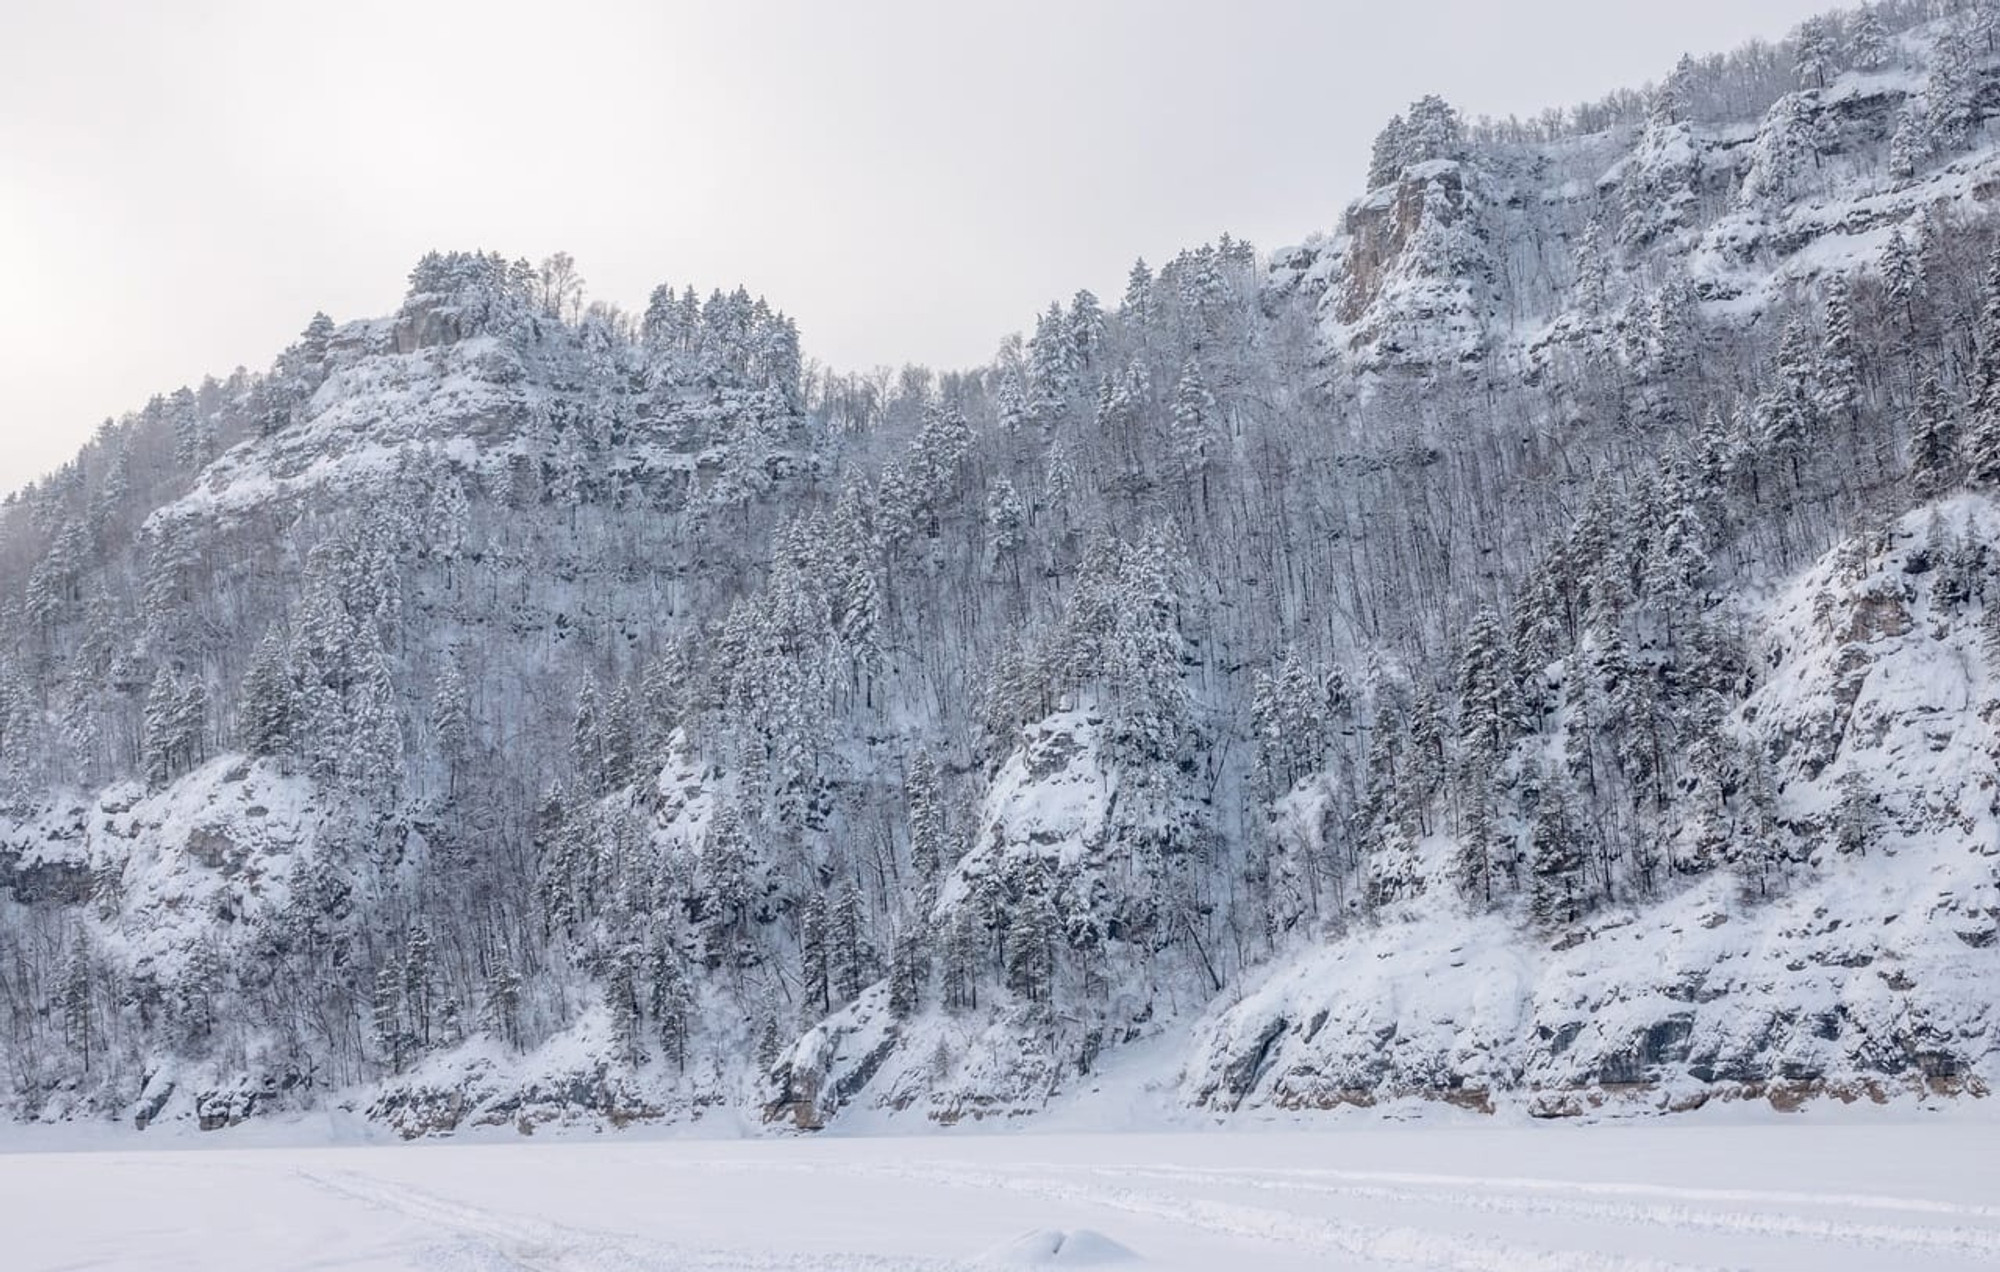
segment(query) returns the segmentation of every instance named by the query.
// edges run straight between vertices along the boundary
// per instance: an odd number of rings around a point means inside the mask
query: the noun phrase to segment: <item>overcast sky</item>
[[[479,247],[532,258],[570,250],[595,296],[638,308],[654,284],[747,285],[799,320],[808,354],[843,369],[917,360],[944,367],[980,361],[1051,299],[1085,286],[1114,297],[1134,256],[1156,260],[1227,230],[1268,249],[1329,225],[1359,189],[1370,139],[1386,117],[1425,91],[1442,93],[1469,116],[1532,113],[1659,77],[1683,49],[1706,53],[1781,34],[1825,4],[1804,0],[1368,0],[1023,0],[980,6],[913,0],[587,0],[286,3],[275,0],[0,0],[0,242],[11,248],[0,310],[0,487],[12,488],[66,458],[100,420],[208,372],[264,367],[319,308],[342,320],[391,311],[414,259],[428,247]]]

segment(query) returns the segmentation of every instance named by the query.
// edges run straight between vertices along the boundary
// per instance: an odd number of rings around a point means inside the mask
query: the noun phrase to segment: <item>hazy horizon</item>
[[[1683,50],[1704,54],[1783,34],[1822,3],[1706,0],[1635,14],[1577,0],[1535,0],[1502,8],[1459,0],[1423,0],[1381,9],[1256,0],[1214,19],[1198,4],[1107,0],[1084,9],[1036,0],[986,22],[910,3],[579,4],[553,28],[530,6],[441,4],[417,13],[369,0],[324,23],[238,0],[179,5],[173,16],[90,0],[62,9],[0,12],[0,146],[12,160],[0,190],[0,231],[27,248],[0,334],[13,354],[0,369],[0,489],[12,490],[66,460],[104,418],[139,408],[150,395],[243,365],[261,370],[318,309],[342,321],[392,311],[413,261],[427,248],[491,248],[516,257],[571,251],[594,297],[638,309],[653,285],[747,286],[797,318],[808,354],[836,368],[979,363],[1050,301],[1084,287],[1115,296],[1129,266],[1231,232],[1267,250],[1329,227],[1360,189],[1370,141],[1384,120],[1416,96],[1437,91],[1470,116],[1530,115],[1658,78]]]

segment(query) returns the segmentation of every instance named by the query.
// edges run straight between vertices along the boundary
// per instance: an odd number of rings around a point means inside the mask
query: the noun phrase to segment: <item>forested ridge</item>
[[[161,394],[0,509],[0,839],[0,1097],[16,1117],[196,1117],[204,1127],[339,1100],[416,1134],[484,1122],[695,1116],[735,1108],[810,1127],[857,1106],[942,1120],[1027,1111],[1082,1086],[1121,1045],[1182,1034],[1177,1088],[1188,1104],[1328,1106],[1414,1094],[1567,1113],[1616,1090],[1682,1108],[1711,1096],[1983,1090],[1994,1052],[2000,570],[2000,252],[1988,205],[2000,182],[2000,5],[1889,2],[1813,20],[1785,42],[1677,64],[1656,86],[1532,121],[1474,121],[1427,96],[1383,129],[1363,195],[1326,231],[1270,254],[1229,237],[1132,270],[1122,296],[1057,301],[981,368],[836,373],[811,362],[789,317],[748,292],[661,286],[637,315],[589,299],[575,261],[432,252],[389,318],[311,322],[272,367]]]

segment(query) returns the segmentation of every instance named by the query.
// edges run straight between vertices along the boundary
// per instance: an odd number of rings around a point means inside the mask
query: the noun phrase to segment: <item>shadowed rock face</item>
[[[394,347],[398,354],[409,354],[424,349],[456,344],[469,334],[461,314],[454,309],[430,305],[405,309],[397,321],[394,330]]]
[[[1346,285],[1338,296],[1335,313],[1342,323],[1353,323],[1362,318],[1379,297],[1388,271],[1398,262],[1421,224],[1434,186],[1441,197],[1436,205],[1449,225],[1469,215],[1464,171],[1457,165],[1438,164],[1424,175],[1405,176],[1390,188],[1354,205],[1345,215],[1344,226],[1350,240],[1347,255]]]

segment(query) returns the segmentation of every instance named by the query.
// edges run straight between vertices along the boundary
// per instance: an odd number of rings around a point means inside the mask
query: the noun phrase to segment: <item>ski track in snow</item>
[[[1622,1184],[1569,1183],[1547,1180],[1408,1175],[1369,1172],[1233,1170],[1221,1171],[1179,1167],[1081,1168],[1051,1166],[1046,1170],[1086,1170],[1095,1175],[1148,1178],[1193,1185],[1236,1187],[1413,1204],[1463,1210],[1817,1240],[1923,1252],[1943,1251],[2000,1262],[2000,1228],[1935,1228],[1802,1217],[1780,1213],[1702,1209],[1691,1203],[1766,1203],[1830,1208],[1900,1210],[1978,1218],[2000,1217],[2000,1208],[1959,1206],[1926,1200],[1720,1190]],[[1560,1191],[1587,1197],[1626,1195],[1672,1197],[1684,1204],[1647,1206],[1566,1199],[1550,1195]]]
[[[1419,1128],[1403,1133],[1195,1137],[1130,1134],[945,1139],[842,1137],[772,1142],[641,1141],[44,1154],[0,1154],[0,1210],[11,1211],[6,1272],[93,1268],[218,1272],[307,1268],[365,1272],[900,1272],[1075,1266],[1108,1249],[1108,1265],[1178,1272],[1686,1272],[1739,1268],[1768,1272],[1963,1272],[2000,1266],[2000,1203],[1988,1165],[1992,1126],[1970,1120],[1958,1125],[1791,1129],[1608,1127],[1577,1135],[1522,1128]],[[1067,1263],[1054,1236],[1103,1233]]]
[[[338,1196],[384,1209],[455,1234],[454,1239],[429,1252],[431,1263],[442,1272],[691,1272],[778,1272],[789,1269],[824,1269],[828,1272],[937,1272],[957,1265],[863,1254],[791,1254],[692,1248],[626,1235],[564,1225],[510,1215],[455,1201],[405,1185],[375,1180],[354,1171],[318,1172],[301,1169],[295,1173],[313,1186]]]
[[[1408,1227],[1371,1225],[1299,1214],[1295,1212],[1115,1186],[1091,1187],[1039,1177],[1073,1172],[1076,1168],[1046,1164],[1017,1167],[1020,1173],[951,1168],[873,1168],[894,1178],[974,1189],[993,1188],[1024,1192],[1058,1201],[1090,1205],[1193,1227],[1221,1236],[1278,1242],[1293,1250],[1306,1249],[1375,1265],[1484,1272],[1690,1272],[1704,1265],[1629,1258],[1592,1251],[1568,1251],[1534,1247],[1508,1241]],[[1145,1168],[1091,1167],[1090,1173],[1122,1179],[1146,1176]]]

